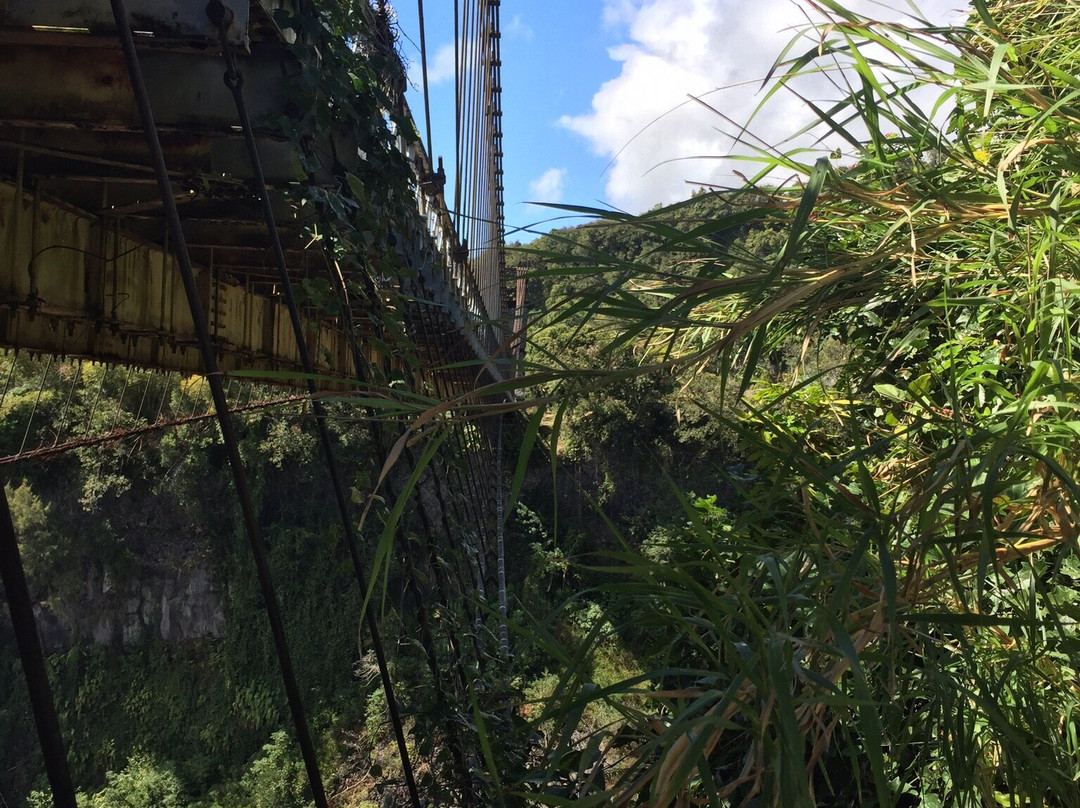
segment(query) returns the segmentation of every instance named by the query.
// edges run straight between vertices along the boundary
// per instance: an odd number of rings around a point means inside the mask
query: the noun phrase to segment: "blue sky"
[[[502,72],[506,217],[510,227],[520,227],[558,214],[525,203],[529,201],[572,201],[576,204],[599,204],[604,196],[602,175],[609,160],[593,152],[582,137],[558,123],[564,115],[588,110],[594,93],[603,82],[618,76],[618,65],[608,57],[607,50],[612,44],[611,32],[603,22],[602,3],[591,0],[509,0],[502,4]],[[451,0],[429,1],[425,6],[435,154],[443,154],[448,168],[453,150],[453,76],[445,71],[447,54],[452,53],[453,27]],[[397,0],[403,54],[411,63],[410,74],[417,86],[408,99],[422,129],[422,95],[419,91],[419,40],[415,1]]]
[[[781,49],[808,20],[808,4],[799,0],[501,0],[506,215],[508,228],[524,226],[558,214],[525,203],[539,201],[610,206],[638,213],[656,204],[684,199],[700,183],[738,184],[734,170],[752,173],[754,167],[723,158],[732,149],[731,125],[688,98],[704,97],[733,121],[745,122],[759,102],[758,85]],[[453,150],[452,0],[426,0],[425,9],[432,102],[434,153],[445,155],[448,168]],[[805,108],[794,97],[777,98],[755,124],[754,132],[774,144],[810,120]],[[416,87],[409,99],[418,121],[422,115],[422,97],[419,92],[419,41],[416,0],[396,0],[404,57],[412,64]],[[852,0],[847,4],[879,18],[899,19],[911,8],[906,0]],[[933,21],[962,19],[966,0],[918,0],[920,12]],[[828,92],[823,85],[810,94]]]

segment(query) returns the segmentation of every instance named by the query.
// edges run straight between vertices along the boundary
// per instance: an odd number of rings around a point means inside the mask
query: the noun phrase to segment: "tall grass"
[[[592,563],[610,581],[600,588],[660,638],[644,675],[606,688],[587,687],[583,648],[565,656],[567,668],[537,722],[553,729],[525,790],[542,804],[673,805],[1079,806],[1080,802],[1080,606],[1078,557],[1080,358],[1074,348],[1080,286],[1080,6],[1036,0],[975,4],[967,26],[940,28],[917,20],[887,25],[819,0],[822,25],[794,41],[776,65],[767,95],[798,90],[800,77],[823,71],[834,78],[838,98],[811,109],[854,158],[810,161],[805,152],[757,154],[759,177],[722,217],[688,231],[671,227],[672,209],[636,217],[592,211],[652,235],[679,260],[664,271],[602,255],[541,254],[549,273],[599,273],[604,283],[568,298],[546,316],[613,352],[631,349],[639,363],[616,373],[678,372],[689,400],[703,377],[722,380],[727,399],[709,413],[730,429],[754,473],[737,481],[740,504],[728,513],[683,496],[686,523],[659,553],[644,553],[616,533],[624,549]],[[768,261],[714,237],[748,221],[783,222],[786,248]],[[621,723],[586,732],[576,725],[585,704],[598,699],[621,712]],[[583,382],[579,368],[558,388],[557,351],[535,357],[549,398]],[[762,358],[775,350],[795,350],[794,366],[775,383],[763,380]],[[768,189],[766,179],[782,169],[805,177],[799,189]],[[843,346],[838,367],[820,368],[819,351],[824,344]]]

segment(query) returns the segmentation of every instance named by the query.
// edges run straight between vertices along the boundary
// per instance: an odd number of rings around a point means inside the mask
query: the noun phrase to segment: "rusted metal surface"
[[[212,411],[178,418],[163,419],[136,427],[117,429],[101,434],[58,442],[50,446],[41,446],[11,455],[0,457],[0,466],[31,460],[39,461],[61,457],[72,450],[111,443],[115,443],[163,430],[185,425],[209,421],[217,417]],[[229,412],[235,414],[242,414],[294,403],[307,402],[311,399],[306,395],[295,395],[230,407]]]
[[[190,316],[184,316],[164,220],[126,68],[113,33],[94,22],[109,13],[108,0],[0,0],[0,345],[190,372],[200,370]],[[277,293],[280,288],[266,231],[251,187],[251,164],[238,128],[234,103],[223,81],[219,50],[198,38],[207,3],[176,0],[177,26],[139,40],[139,54],[192,261],[200,267],[204,306],[211,320],[223,369],[296,370],[298,357]],[[255,123],[258,148],[293,283],[327,277],[326,258],[286,194],[298,182],[337,183],[335,175],[301,176],[294,144],[279,129],[282,119],[304,114],[291,105],[290,77],[302,70],[285,23],[294,11],[295,0],[252,0],[248,16],[236,15],[234,25],[247,24],[248,52],[240,57],[245,101]],[[490,356],[502,340],[488,275],[485,248],[454,260],[459,241],[443,196],[417,187],[418,219],[395,224],[399,252],[418,277],[410,318],[429,319],[446,340],[465,342],[476,357]],[[308,345],[321,373],[346,378],[353,363],[343,361],[349,337],[331,316],[310,311]],[[317,134],[308,147],[336,157],[336,165],[350,171],[362,158],[352,133]],[[420,178],[434,173],[421,145],[404,136],[397,143]],[[30,25],[79,28],[70,14],[84,5],[93,8],[83,20],[90,33],[33,29]],[[370,302],[356,298],[349,303],[355,323],[370,324]],[[437,350],[418,344],[419,353],[438,365]],[[374,353],[364,332],[359,335],[363,351]],[[422,343],[424,329],[413,329]],[[492,364],[486,376],[499,375]]]
[[[96,131],[59,123],[55,126],[18,125],[0,120],[0,173],[14,173],[14,156],[20,148],[37,157],[37,174],[80,173],[100,179],[152,179],[144,165],[145,151],[139,131]],[[162,142],[173,177],[190,177],[193,182],[205,178],[230,178],[234,181],[244,181],[250,177],[250,170],[245,164],[241,143],[230,129],[208,137],[189,131],[162,132]],[[259,148],[269,182],[273,185],[282,185],[299,180],[292,143],[267,137],[259,140]],[[110,171],[87,172],[88,166],[97,166]],[[5,109],[3,99],[0,95],[0,110]]]
[[[176,273],[174,256],[157,245],[135,238],[113,221],[85,216],[38,192],[19,192],[13,184],[0,182],[0,344],[29,350],[193,373],[200,370],[193,327]],[[226,276],[224,270],[203,266],[199,271],[200,288],[223,370],[298,371],[299,365],[296,346],[283,305],[273,298],[257,294]],[[334,319],[309,316],[305,323],[309,348],[319,373],[346,379],[353,377],[346,341]]]
[[[0,48],[0,96],[3,100],[3,119],[29,126],[56,126],[140,132],[141,123],[132,100],[132,91],[119,49],[9,43]],[[202,55],[154,49],[141,55],[148,92],[161,127],[203,132],[205,136],[215,132],[231,133],[237,119],[229,93],[223,84],[220,58],[210,51]],[[297,66],[283,49],[273,54],[262,49],[244,60],[245,92],[254,119],[281,116],[285,107],[283,74],[296,71]]]
[[[5,26],[96,33],[112,31],[116,28],[108,0],[7,0],[0,4],[0,24]],[[204,0],[129,0],[128,8],[133,29],[142,35],[165,40],[212,40],[218,33],[206,18]],[[231,40],[246,47],[248,40],[249,0],[223,0],[232,13],[229,28],[229,35]]]

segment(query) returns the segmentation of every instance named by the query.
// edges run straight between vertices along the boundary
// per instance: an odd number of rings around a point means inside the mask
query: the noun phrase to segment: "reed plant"
[[[595,358],[623,356],[619,369],[565,367],[557,349],[532,350],[533,370],[517,383],[557,402],[590,382],[647,373],[677,373],[686,401],[695,402],[732,433],[749,471],[729,480],[739,495],[727,510],[685,494],[656,474],[683,502],[684,524],[648,553],[610,525],[621,550],[586,562],[606,580],[598,589],[614,608],[577,649],[562,649],[541,621],[523,631],[563,659],[564,670],[534,722],[545,740],[517,791],[540,804],[690,806],[1080,806],[1080,562],[1078,558],[1080,357],[1074,349],[1080,303],[1080,5],[1032,0],[974,3],[967,23],[943,28],[910,15],[903,24],[878,22],[829,0],[815,0],[821,23],[795,37],[767,80],[761,115],[777,93],[796,93],[807,76],[828,77],[837,92],[830,103],[806,98],[833,156],[804,148],[761,148],[750,157],[755,175],[711,222],[677,228],[678,206],[638,216],[574,208],[639,231],[651,247],[640,261],[554,249],[536,253],[546,276],[598,279],[552,306],[533,328],[562,328],[596,347]],[[615,614],[654,632],[644,673],[602,688],[588,683],[589,648],[622,629]],[[784,230],[784,248],[764,258],[722,234],[755,224]],[[533,420],[532,437],[547,429],[555,464],[563,408]],[[600,728],[579,723],[587,704],[600,700],[621,718]],[[694,399],[703,378],[724,388],[721,404]],[[763,358],[786,351],[788,367],[767,379]],[[776,177],[795,173],[801,183],[777,187]]]

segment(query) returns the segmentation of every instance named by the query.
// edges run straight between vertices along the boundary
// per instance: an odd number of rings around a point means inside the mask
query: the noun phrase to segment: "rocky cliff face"
[[[221,638],[226,630],[221,594],[207,565],[198,565],[181,571],[144,568],[120,581],[100,564],[92,563],[87,565],[84,596],[76,602],[66,602],[53,608],[43,602],[35,607],[42,644],[47,654],[65,651],[78,640],[116,647],[125,647],[150,639],[160,639],[171,642],[207,637]]]

